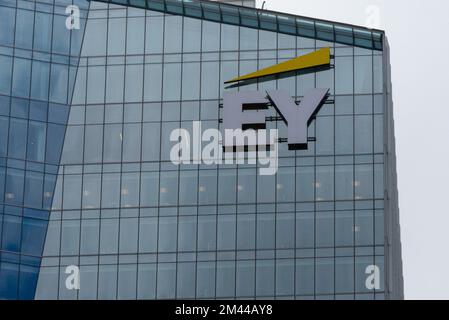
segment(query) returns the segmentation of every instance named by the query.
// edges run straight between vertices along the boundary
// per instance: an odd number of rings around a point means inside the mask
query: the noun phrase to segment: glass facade
[[[389,77],[388,46],[381,32],[294,17],[206,1],[73,1],[80,9],[80,29],[68,30],[65,26],[69,2],[1,1],[0,6],[0,96],[1,102],[0,185],[2,189],[0,299],[131,299],[214,298],[319,299],[386,299],[402,297],[402,278],[395,178],[394,143]],[[311,88],[330,88],[330,95],[310,125],[308,150],[289,150],[287,143],[279,143],[279,170],[275,176],[259,176],[258,165],[174,165],[170,160],[170,133],[176,128],[192,129],[192,121],[201,121],[202,129],[221,128],[223,92],[277,89],[286,91],[298,101]],[[247,85],[225,86],[223,81],[326,47],[331,47],[331,67],[324,70],[300,71],[286,77],[262,79]],[[66,267],[73,265],[80,268],[80,290],[68,290]],[[287,137],[287,127],[271,107],[266,128],[277,128],[281,138]],[[367,266],[379,267],[380,286],[374,289],[367,288]]]

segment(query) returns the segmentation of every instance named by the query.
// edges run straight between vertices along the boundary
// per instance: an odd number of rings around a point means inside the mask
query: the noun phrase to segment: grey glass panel
[[[240,27],[240,50],[257,50],[257,44],[258,30],[256,29],[246,28],[244,27]]]
[[[202,20],[189,18],[184,16],[183,39],[183,52],[199,52],[201,47],[201,30]]]
[[[44,256],[55,256],[59,255],[60,249],[60,244],[61,221],[49,221],[46,237],[44,249]]]
[[[374,245],[374,218],[372,210],[357,210],[355,213],[355,241],[356,245]]]
[[[120,205],[123,207],[137,207],[139,203],[139,192],[140,194],[139,187],[140,183],[139,182],[140,177],[138,172],[131,173],[122,173],[122,179],[121,184],[122,182],[121,193],[121,201]]]
[[[361,93],[371,93],[373,89],[372,86],[373,75],[372,70],[372,56],[354,56],[354,74],[355,92],[356,94]]]
[[[334,294],[334,259],[330,258],[316,258],[316,275],[315,279],[316,291],[317,294]]]
[[[261,214],[257,216],[257,249],[273,249],[275,246],[275,214]]]
[[[197,298],[211,298],[215,296],[215,262],[197,262],[197,277],[196,292]]]
[[[221,50],[224,51],[234,51],[238,50],[239,42],[239,28],[236,26],[224,24],[222,24],[221,27]]]
[[[193,205],[197,203],[198,187],[197,188],[198,180],[197,171],[180,171],[179,188],[179,205]]]
[[[202,51],[218,51],[220,46],[220,24],[212,22],[207,21],[203,21],[202,30]]]
[[[16,13],[15,41],[15,46],[20,48],[31,49],[33,41],[32,39],[33,35],[33,28],[34,12],[32,11],[18,9]],[[10,18],[8,15],[9,12],[2,8],[4,10],[0,11],[5,14],[6,24],[8,23]],[[13,26],[12,28],[8,30],[14,30]],[[3,14],[2,17],[3,20]]]
[[[198,251],[212,251],[216,249],[216,228],[217,224],[216,220],[216,216],[198,216]]]
[[[51,68],[50,81],[50,95],[49,97],[50,101],[58,103],[67,103],[67,91],[68,71],[68,67],[64,65],[52,64]]]
[[[98,299],[103,300],[110,300],[116,298],[117,284],[117,271],[118,265],[99,265],[98,286]]]
[[[44,123],[34,121],[30,121],[28,125],[28,137],[27,154],[27,158],[30,160],[39,161],[43,162],[45,158],[45,151],[46,131],[46,127]]]
[[[89,125],[85,127],[85,138],[84,161],[86,163],[96,163],[101,162],[102,158],[103,140],[103,125]]]
[[[28,171],[25,178],[25,187],[24,204],[27,206],[37,208],[42,208],[43,186],[44,174],[36,172]]]
[[[2,71],[0,74],[0,92],[1,94],[10,95],[11,86],[12,64],[12,58],[10,57],[4,56],[0,56],[0,67]]]
[[[234,169],[219,169],[218,194],[218,200],[220,204],[234,204],[236,201],[236,173]]]
[[[159,173],[155,172],[142,172],[141,175],[140,199],[140,206],[157,206],[159,198]]]
[[[82,55],[89,56],[104,56],[106,52],[107,32],[107,19],[89,19],[87,23],[85,33],[85,37],[83,41]]]
[[[9,122],[7,117],[0,117],[0,157],[5,157],[8,152],[8,133],[9,129],[8,126],[8,122]]]
[[[336,94],[353,94],[353,65],[354,61],[352,56],[347,57],[335,57],[335,83],[336,89],[335,87]]]
[[[314,179],[315,171],[315,167],[298,167],[296,174],[297,179],[296,184],[296,193],[297,191],[296,197],[297,201],[314,201],[315,195],[314,189],[315,183],[314,185],[315,177]]]
[[[255,241],[256,223],[255,218],[257,217],[253,214],[239,214],[237,217],[237,250],[255,250]]]
[[[80,229],[80,225],[79,221],[73,220],[62,220],[61,239],[61,255],[77,255],[79,252]]]
[[[316,120],[316,155],[329,155],[334,153],[334,119],[331,117],[318,117]]]
[[[255,261],[237,261],[236,272],[236,297],[253,297],[255,293]]]
[[[335,168],[335,173],[336,185],[335,196],[336,200],[349,200],[353,198],[354,186],[354,180],[353,178],[354,174],[353,172],[355,167],[347,165],[337,165]]]
[[[122,138],[123,140],[122,131],[122,125],[116,124],[110,125],[104,125],[104,131],[103,162],[121,162],[121,158]]]
[[[335,215],[335,246],[352,246],[354,242],[354,215],[353,211],[337,211]]]
[[[276,260],[276,295],[294,295],[294,289],[295,283],[291,280],[295,277],[294,260],[292,259],[285,259],[281,260]]]
[[[277,215],[276,220],[276,248],[283,248],[285,249],[294,247],[295,239],[295,218],[293,213],[283,213]]]
[[[276,49],[277,47],[277,35],[276,33],[262,30],[259,30],[259,48],[260,50],[269,49]]]
[[[374,153],[383,153],[384,151],[384,125],[383,116],[381,115],[375,115],[374,118]]]
[[[334,246],[334,212],[316,212],[316,247],[329,247]]]
[[[354,258],[342,257],[344,258],[336,258],[335,267],[336,278],[335,279],[336,283],[335,285],[335,289],[337,293],[350,293],[354,291]]]
[[[30,91],[31,65],[31,60],[26,59],[14,58],[14,69],[12,83],[12,94],[15,96],[28,98]]]
[[[59,267],[42,267],[40,268],[38,285],[36,291],[36,295],[37,295],[36,299],[49,300],[57,299],[58,295],[58,273]]]
[[[23,159],[25,158],[27,133],[27,121],[18,119],[10,118],[9,136],[8,153],[9,157]]]
[[[182,51],[182,38],[183,16],[165,16],[165,39],[171,39],[164,42],[164,49],[165,53],[178,53]]]
[[[200,177],[199,178],[199,190],[198,188],[199,193],[198,198],[199,196],[199,204],[212,204],[216,203],[217,199],[217,170],[201,170],[199,173]]]
[[[373,190],[373,165],[355,165],[355,183],[354,181],[355,188],[355,199],[371,199],[374,197]]]
[[[64,178],[64,182],[63,205],[63,209],[77,209],[81,208],[81,192],[82,180],[81,175],[65,175]]]
[[[373,120],[371,116],[355,116],[355,153],[373,153]]]
[[[237,187],[238,193],[238,203],[254,203],[256,198],[256,169],[240,169],[238,172],[238,183]]]
[[[126,19],[114,19],[110,18],[108,21],[108,55],[123,55],[125,52],[125,46],[126,24]]]
[[[2,6],[1,8],[0,6],[0,15],[2,18],[0,21],[0,44],[9,46],[13,45],[14,39],[14,33],[10,30],[14,30],[15,20],[15,16],[16,10],[15,12],[14,8],[10,8]]]
[[[123,161],[130,162],[136,162],[140,161],[141,157],[141,124],[124,124],[123,133]]]
[[[137,265],[119,265],[118,280],[118,292],[117,299],[136,299],[136,289]]]
[[[99,231],[100,219],[83,219],[81,222],[81,237],[80,250],[80,254],[85,255],[94,254],[98,254],[99,250]]]
[[[201,79],[201,95],[202,99],[219,99],[219,76],[218,78],[219,70],[219,64],[215,62],[202,62]]]
[[[274,260],[256,260],[256,296],[262,296],[269,297],[274,295],[275,281],[274,275],[275,269]]]
[[[318,166],[316,169],[316,180],[315,184],[316,190],[316,201],[328,201],[334,199],[334,167],[326,166]]]
[[[102,219],[100,226],[100,254],[116,254],[118,251],[118,241],[119,227],[119,223],[118,219]]]
[[[161,217],[159,221],[159,238],[158,242],[159,246],[159,252],[175,252],[177,245],[177,221],[176,217]]]
[[[197,217],[193,216],[189,216],[185,217],[179,217],[178,225],[179,223],[178,232],[178,251],[187,251],[191,252],[196,250],[196,240],[197,234],[196,230],[197,224]]]
[[[373,74],[374,89],[374,93],[383,93],[383,86],[384,82],[383,77],[383,59],[381,55],[376,55],[374,56],[373,57],[373,68],[374,76]]]
[[[53,15],[53,35],[52,51],[56,53],[63,54],[69,54],[70,42],[71,38],[71,34],[70,30],[66,27],[64,27],[66,22],[67,16]]]
[[[182,67],[182,75],[183,79],[182,84],[182,96],[183,100],[192,100],[199,99],[200,91],[200,63],[184,63]]]
[[[176,264],[172,263],[162,263],[158,264],[157,277],[157,299],[166,299],[175,298],[176,280]]]
[[[267,176],[257,175],[257,203],[266,203],[275,202],[276,190],[275,175]],[[295,192],[293,187],[292,189],[287,191],[289,196],[291,192]],[[285,177],[287,181],[291,180],[291,177]],[[279,192],[283,192],[284,186],[282,188]]]
[[[177,267],[177,298],[195,298],[195,285],[196,281],[195,276],[196,267],[195,263],[179,263]]]
[[[300,248],[313,248],[315,244],[315,218],[313,212],[306,212],[302,213],[296,213],[296,246]]]
[[[139,299],[154,299],[156,294],[155,290],[156,286],[156,264],[138,264],[137,297]]]
[[[83,156],[84,130],[84,126],[68,126],[66,130],[66,134],[63,152],[61,161],[63,164],[70,163],[81,163]]]
[[[125,102],[134,102],[141,101],[143,96],[142,87],[143,89],[143,65],[127,65],[126,69],[125,78]]]
[[[127,33],[126,50],[127,54],[144,54],[144,44],[145,22],[145,17],[128,17],[127,21],[127,25],[126,27]]]
[[[121,253],[137,253],[138,237],[138,218],[121,218],[120,221],[120,228],[119,251]]]
[[[353,129],[354,125],[353,124],[354,120],[353,116],[339,116],[335,118],[335,154],[352,154],[354,149],[353,145],[353,136],[354,134]]]
[[[216,293],[217,297],[234,297],[235,283],[235,262],[231,261],[217,261],[217,284]]]
[[[178,172],[174,171],[168,171],[166,172],[161,172],[160,177],[160,205],[165,206],[176,205],[178,202]]]
[[[158,230],[157,218],[141,218],[139,222],[139,252],[143,253],[144,252],[157,252]]]
[[[234,250],[236,246],[236,215],[220,215],[218,217],[217,244],[218,250]]]
[[[181,77],[180,79],[179,75],[181,72],[181,64],[177,63],[170,64],[164,64],[164,70],[163,74],[164,78],[163,85],[164,83],[164,88],[163,99],[166,101],[180,100]]]
[[[50,70],[50,64],[46,62],[42,62],[34,60],[32,63],[32,71],[31,94],[31,98],[42,100],[48,100],[48,90]]]
[[[152,17],[147,17],[146,22],[146,37],[145,46],[146,46],[145,53],[162,53],[163,49],[163,37],[164,17],[160,16],[150,16]]]
[[[52,22],[53,18],[51,14],[40,12],[35,12],[35,18],[34,22],[35,26],[34,31],[34,49],[36,50],[50,52],[51,43],[52,27]]]
[[[315,276],[315,267],[313,259],[301,259],[296,261],[296,294],[305,295],[314,294],[314,290],[315,286],[314,284]]]
[[[78,298],[84,300],[95,300],[97,297],[97,284],[98,270],[98,266],[81,266],[80,269],[80,289],[79,293]],[[82,278],[82,285],[81,283]]]
[[[144,123],[142,129],[142,161],[154,161],[159,160],[160,148],[160,138],[158,138],[160,134],[160,123]]]
[[[123,102],[123,98],[124,90],[123,88],[124,84],[124,66],[120,65],[116,66],[107,66],[106,81],[106,103],[113,102]]]
[[[105,66],[94,66],[90,67],[89,66],[87,81],[88,82],[87,87],[87,103],[103,103],[105,99],[105,72],[106,74]]]
[[[295,168],[291,167],[287,167],[283,168],[282,167],[278,169],[277,177],[277,181],[276,188],[277,194],[276,198],[278,202],[291,202],[295,201]]]

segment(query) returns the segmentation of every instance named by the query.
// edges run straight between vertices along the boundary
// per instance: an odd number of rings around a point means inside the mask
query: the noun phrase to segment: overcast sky
[[[391,56],[396,139],[397,147],[399,198],[401,220],[405,295],[406,299],[449,299],[449,190],[448,186],[449,176],[449,81],[449,1],[444,0],[286,0],[267,0],[266,9],[366,26],[378,24],[378,28],[385,30],[391,47]],[[261,7],[263,1],[257,0],[257,7]]]

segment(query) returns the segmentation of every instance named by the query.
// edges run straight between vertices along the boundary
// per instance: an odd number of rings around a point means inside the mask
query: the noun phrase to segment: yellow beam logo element
[[[284,73],[289,72],[301,70],[330,64],[330,48],[323,48],[316,51],[293,59],[271,66],[249,74],[241,76],[225,82],[225,84],[246,80],[254,79],[262,77],[275,75]]]

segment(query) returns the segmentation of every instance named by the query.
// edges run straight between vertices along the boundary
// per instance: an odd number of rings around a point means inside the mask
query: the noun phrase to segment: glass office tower
[[[0,299],[213,299],[217,298],[316,299],[403,299],[401,253],[388,44],[384,32],[212,1],[138,0],[89,1],[83,0],[0,0],[0,150],[1,238]],[[201,121],[202,129],[221,128],[223,92],[277,89],[286,91],[299,102],[311,88],[329,88],[329,96],[309,127],[309,141],[307,150],[290,150],[285,142],[288,128],[273,108],[268,109],[267,127],[279,129],[279,171],[273,176],[258,175],[258,165],[177,165],[170,162],[171,132],[181,127],[192,131],[193,121]],[[331,66],[225,86],[228,80],[320,49],[331,48]],[[79,268],[79,288],[70,285],[73,267]],[[373,288],[369,270],[379,271]]]

